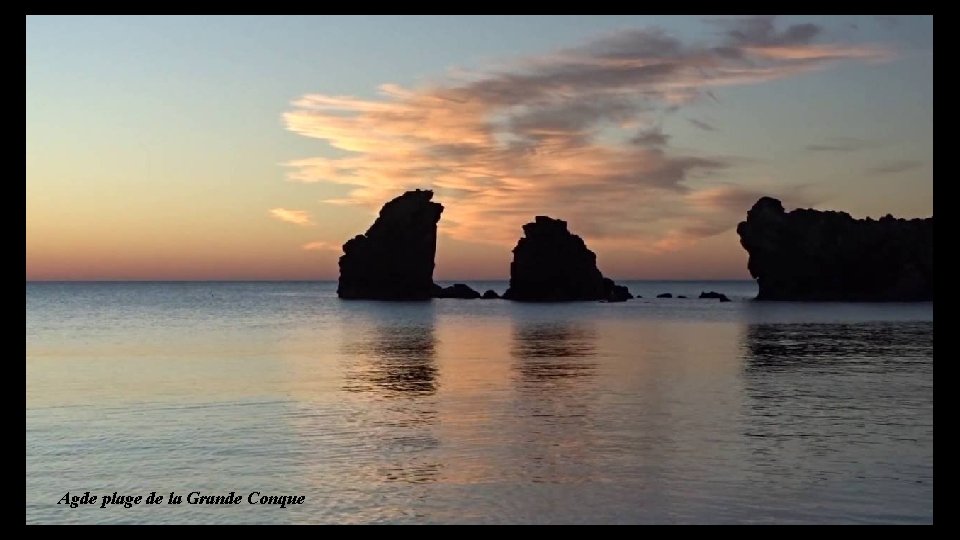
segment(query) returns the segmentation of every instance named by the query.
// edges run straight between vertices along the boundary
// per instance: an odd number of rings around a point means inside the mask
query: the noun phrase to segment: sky
[[[368,229],[382,204],[412,188],[431,188],[444,210],[439,226],[435,279],[505,279],[522,225],[540,214],[562,219],[596,252],[601,272],[615,279],[748,279],[747,257],[734,230],[760,195],[777,196],[787,207],[845,210],[855,217],[927,217],[932,215],[932,16],[721,17],[663,16],[31,16],[26,19],[26,272],[28,280],[336,280],[342,243]]]

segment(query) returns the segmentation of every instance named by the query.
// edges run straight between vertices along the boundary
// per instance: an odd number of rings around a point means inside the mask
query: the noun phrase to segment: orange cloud
[[[292,210],[281,208],[274,208],[269,210],[269,214],[276,219],[286,222],[302,226],[308,226],[313,225],[312,219],[307,211],[301,210]]]
[[[341,247],[337,245],[322,241],[313,241],[315,242],[310,242],[303,245],[301,249],[308,251],[334,251],[339,252],[341,249]]]
[[[715,46],[689,45],[659,30],[630,30],[550,55],[523,60],[501,70],[415,89],[383,84],[377,99],[311,94],[299,98],[283,117],[289,131],[321,140],[346,153],[341,157],[315,157],[289,162],[291,181],[324,182],[351,186],[347,196],[323,202],[359,206],[373,211],[406,189],[432,187],[445,207],[440,233],[459,240],[512,245],[520,235],[522,224],[543,213],[568,220],[573,230],[591,240],[620,241],[641,249],[668,250],[733,227],[758,194],[744,188],[716,186],[718,174],[731,165],[731,158],[671,150],[657,118],[704,96],[714,87],[753,84],[795,76],[845,60],[883,59],[888,53],[876,47],[812,44],[820,29],[814,25],[794,25],[778,31],[771,17],[722,22],[729,28],[725,39]]]

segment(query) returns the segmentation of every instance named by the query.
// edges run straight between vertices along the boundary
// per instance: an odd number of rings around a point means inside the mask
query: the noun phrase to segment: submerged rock
[[[708,292],[701,292],[699,298],[702,299],[718,299],[722,302],[730,302],[730,300],[725,294],[713,291]]]
[[[565,221],[537,215],[534,222],[522,226],[526,237],[520,239],[513,250],[514,259],[511,265],[510,285],[502,298],[520,301],[559,301],[592,300],[623,301],[633,297],[625,286],[616,285],[611,279],[605,278],[596,266],[596,255],[588,249],[580,237],[569,232]]]
[[[757,300],[859,301],[920,301],[933,299],[933,218],[919,219],[898,219],[888,215],[878,220],[869,218],[858,220],[843,212],[801,209],[785,212],[780,200],[762,196],[748,212],[746,221],[740,223],[737,228],[741,244],[749,253],[748,269],[759,285]]]
[[[495,291],[491,290],[486,290],[483,294],[481,298],[484,299],[498,299],[501,297]]]
[[[471,299],[481,298],[481,294],[474,290],[465,284],[459,283],[453,284],[455,285],[440,289],[439,293],[435,293],[437,298],[448,298]]]
[[[662,293],[657,295],[657,298],[673,298],[673,295],[670,293]]]
[[[385,204],[380,211],[379,216],[364,235],[359,235],[346,242],[343,247],[344,255],[339,258],[340,275],[337,292],[339,297],[345,299],[424,300],[434,297],[435,286],[432,279],[436,246],[437,223],[443,210],[443,205],[431,201],[433,194],[431,190],[409,191]]]

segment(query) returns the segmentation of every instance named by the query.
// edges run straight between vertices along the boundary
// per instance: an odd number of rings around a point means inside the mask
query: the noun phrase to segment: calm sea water
[[[932,304],[757,303],[752,282],[626,282],[642,299],[619,304],[579,303],[536,305],[496,301],[437,300],[421,304],[337,300],[334,283],[29,283],[26,287],[26,522],[31,523],[923,523],[932,522],[933,462]],[[93,495],[226,494],[232,491],[244,497],[243,504],[227,506],[172,504],[68,508],[57,500],[87,491]],[[303,505],[284,508],[246,504],[249,492],[306,497]],[[733,303],[695,299],[701,290],[725,292]],[[471,283],[474,288],[504,291],[506,283]],[[689,295],[691,299],[653,299],[660,292]]]

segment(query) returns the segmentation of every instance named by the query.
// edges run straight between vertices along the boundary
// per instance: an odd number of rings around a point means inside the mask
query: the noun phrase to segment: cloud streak
[[[293,210],[282,208],[274,208],[269,210],[269,214],[274,218],[281,221],[302,226],[310,226],[314,224],[308,212],[303,210]]]
[[[896,160],[882,163],[876,166],[867,169],[867,173],[872,174],[894,174],[911,170],[919,167],[923,164],[919,161],[913,160]]]
[[[704,121],[699,120],[690,118],[692,119],[688,119],[689,123],[698,128],[705,131],[717,131],[716,127]]]
[[[341,246],[327,242],[321,241],[313,241],[315,242],[310,242],[303,245],[302,249],[306,251],[333,251],[338,252],[341,250]]]
[[[717,88],[764,83],[823,69],[840,60],[879,60],[888,57],[888,51],[874,47],[812,42],[821,31],[817,25],[801,24],[778,29],[772,16],[718,21],[724,32],[715,44],[688,44],[658,29],[627,30],[551,54],[520,60],[498,70],[470,74],[415,89],[384,83],[376,99],[308,93],[297,100],[283,118],[289,131],[324,141],[343,155],[336,157],[315,157],[289,162],[291,181],[324,182],[349,186],[348,196],[324,201],[330,204],[355,205],[373,210],[408,188],[431,187],[446,206],[440,232],[456,239],[512,245],[520,234],[520,226],[539,213],[568,219],[573,229],[591,239],[620,240],[652,249],[672,249],[696,238],[715,234],[737,223],[728,213],[729,201],[736,201],[738,215],[750,207],[746,199],[759,194],[734,186],[717,186],[717,178],[735,162],[729,157],[673,150],[661,128],[663,115],[705,98],[717,100],[711,92]],[[714,131],[717,127],[690,119],[699,128]]]
[[[847,153],[854,152],[868,148],[875,145],[869,141],[850,137],[832,137],[821,143],[806,145],[805,150],[812,152],[820,152]]]

